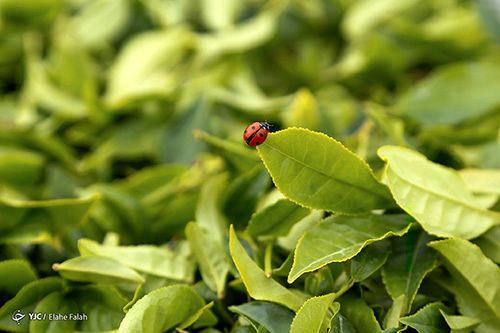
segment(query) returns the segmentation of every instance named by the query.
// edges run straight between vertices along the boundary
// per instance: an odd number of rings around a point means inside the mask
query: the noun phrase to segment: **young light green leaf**
[[[474,62],[470,63],[457,63],[438,69],[430,76],[423,80],[402,99],[402,106],[404,113],[418,120],[425,125],[447,125],[456,124],[477,117],[481,117],[500,105],[500,97],[497,93],[500,89],[500,83],[497,79],[500,75],[500,66],[492,62]]]
[[[378,242],[374,243],[367,246],[357,255],[351,259],[351,264],[350,273],[355,282],[358,282],[366,279],[380,268],[386,261],[389,255],[389,242],[383,241]]]
[[[256,300],[269,301],[283,305],[294,311],[298,311],[304,300],[300,297],[284,287],[280,284],[272,279],[267,277],[265,273],[249,256],[238,240],[234,229],[231,224],[230,231],[230,249],[231,255],[249,295]]]
[[[324,216],[324,212],[320,210],[313,210],[309,215],[305,217],[294,225],[291,229],[288,235],[284,237],[279,237],[277,241],[278,245],[292,252],[295,249],[298,242],[304,233],[318,223]],[[292,261],[293,263],[293,256]]]
[[[91,48],[101,47],[112,41],[124,28],[131,13],[131,8],[130,3],[126,0],[96,0],[98,1],[85,2],[83,7],[80,10],[69,22],[69,35],[80,43]]]
[[[300,89],[295,95],[293,102],[284,115],[284,123],[286,127],[292,127],[294,126],[307,128],[311,130],[318,130],[320,123],[320,114],[316,99],[310,91],[306,89]]]
[[[483,193],[500,194],[500,170],[488,169],[464,169],[460,170],[459,174],[464,181],[468,189],[473,192],[479,193]]]
[[[436,266],[436,258],[434,253],[426,246],[433,238],[422,232],[418,234],[410,232],[404,236],[399,238],[392,239],[392,252],[382,270],[382,275],[384,283],[388,292],[394,301],[403,294],[404,298],[401,314],[405,315],[410,311],[412,303],[420,285],[425,276]]]
[[[407,232],[410,226],[404,215],[383,216],[375,215],[369,215],[360,217],[338,216],[332,216],[324,220],[313,228],[305,233],[300,240],[295,250],[294,263],[288,277],[288,282],[291,283],[303,274],[307,272],[311,272],[333,262],[340,262],[345,261],[353,257],[361,251],[366,245],[393,235],[401,236]]]
[[[238,13],[241,9],[242,3],[237,0],[205,0],[201,2],[201,12],[203,20],[206,26],[212,29],[217,30],[221,30],[229,28],[233,25]]]
[[[294,313],[288,309],[276,304],[265,302],[251,302],[236,306],[230,306],[229,310],[251,320],[251,322],[261,325],[271,333],[289,333],[293,318],[294,318]]]
[[[311,210],[297,205],[289,200],[282,199],[254,214],[249,222],[248,229],[249,234],[254,237],[265,238],[275,238],[281,236],[287,236],[294,225],[311,213]]]
[[[201,35],[198,40],[198,48],[199,56],[201,61],[206,61],[212,58],[225,54],[238,53],[246,51],[261,45],[268,41],[275,34],[278,24],[278,18],[287,2],[282,0],[278,0],[270,3],[269,8],[261,11],[262,12],[242,23],[212,34]]]
[[[347,12],[344,20],[342,21],[343,29],[350,39],[358,39],[371,32],[378,25],[383,23],[392,17],[399,15],[406,10],[407,10],[418,2],[415,0],[404,0],[394,3],[389,0],[368,0],[361,3],[354,3]]]
[[[174,28],[169,30],[145,32],[128,41],[121,51],[110,70],[110,74],[106,94],[104,98],[108,106],[115,109],[123,106],[132,101],[151,96],[165,96],[174,91],[183,77],[183,69],[180,65],[183,58],[193,40],[192,34],[184,28]],[[145,48],[148,52],[144,53]]]
[[[0,309],[0,330],[13,331],[27,331],[29,323],[29,320],[22,320],[20,326],[16,322],[12,320],[12,315],[16,310],[20,310],[20,312],[25,314],[34,310],[39,301],[43,299],[47,295],[55,291],[61,290],[63,286],[63,280],[57,277],[50,277],[32,281],[21,288],[15,297],[5,303]]]
[[[446,310],[446,307],[441,303],[437,302],[429,304],[422,308],[416,313],[410,316],[404,317],[400,319],[401,323],[402,323],[411,327],[418,331],[420,333],[445,333],[449,332],[447,325],[443,317],[440,312]]]
[[[474,329],[480,324],[480,320],[478,319],[465,316],[456,315],[452,315],[448,314],[441,309],[439,310],[448,325],[451,329],[451,333],[466,333],[470,332]]]
[[[464,315],[480,319],[481,323],[475,331],[479,333],[486,332],[496,332],[500,326],[500,268],[483,254],[477,246],[465,240],[459,239],[448,239],[446,240],[436,241],[428,244],[439,253],[444,265],[451,274],[451,280],[447,284],[451,286],[450,291],[454,293],[461,313]]]
[[[216,292],[221,298],[224,292],[226,279],[229,269],[229,263],[225,253],[220,244],[204,232],[202,228],[192,221],[186,227],[185,233],[190,245],[191,251],[194,255],[199,265],[203,280],[209,288]]]
[[[500,223],[500,214],[486,210],[479,206],[472,195],[467,189],[463,181],[453,170],[427,160],[423,155],[406,148],[391,146],[384,146],[378,150],[378,155],[387,162],[386,175],[389,187],[397,203],[407,212],[417,220],[428,233],[442,237],[457,237],[469,239],[478,236],[494,225]],[[443,218],[447,219],[447,223],[443,223]]]
[[[495,262],[500,264],[500,225],[489,230],[484,234],[472,241],[480,247],[483,253]]]
[[[214,304],[212,301],[204,306],[191,316],[184,321],[184,322],[179,325],[179,328],[183,329],[193,325],[193,328],[198,328],[207,325],[209,326],[217,324],[217,317],[209,310]]]
[[[208,179],[206,183],[202,187],[196,209],[196,222],[205,230],[210,232],[217,241],[222,242],[225,236],[227,236],[227,220],[222,211],[222,197],[225,192],[224,191],[227,187],[227,182],[228,174],[219,174],[221,175],[214,176]]]
[[[379,324],[376,319],[372,309],[368,306],[364,299],[350,292],[345,294],[337,300],[340,302],[340,312],[355,328],[356,332],[360,332],[381,333],[382,331]]]
[[[171,279],[183,281],[192,281],[194,272],[193,263],[185,256],[177,255],[165,247],[147,245],[133,246],[113,246],[101,245],[94,241],[87,239],[81,239],[78,243],[78,247],[82,256],[101,256],[116,260],[118,262],[135,270],[146,273]]]
[[[314,132],[300,128],[290,128],[278,132],[269,134],[265,143],[258,147],[258,151],[276,186],[286,197],[302,206],[349,214],[369,212],[370,210],[391,207],[392,199],[387,188],[376,180],[369,166],[361,159],[338,142],[322,133]]]
[[[340,303],[333,303],[332,310],[329,308],[336,297],[335,293],[331,293],[326,295],[310,298],[304,303],[295,316],[292,323],[290,333],[314,333],[327,332],[327,328],[332,318],[336,315],[340,307]]]
[[[148,294],[141,299],[128,311],[120,325],[118,333],[139,332],[147,333],[162,332],[178,327],[204,307],[204,301],[191,287],[183,285],[174,285],[158,289]]]
[[[10,294],[15,295],[22,287],[28,283],[37,279],[37,273],[28,261],[16,259],[7,260],[0,262],[0,290],[4,289]]]
[[[70,259],[60,264],[54,264],[53,269],[58,272],[63,277],[70,280],[85,282],[90,282],[111,284],[126,283],[131,283],[140,284],[145,282],[144,278],[134,270],[123,265],[117,261],[109,258],[89,255]]]
[[[272,270],[272,275],[281,276],[288,276],[290,270],[293,264],[293,254],[294,253],[290,252],[283,263],[282,262],[281,266],[277,267]]]

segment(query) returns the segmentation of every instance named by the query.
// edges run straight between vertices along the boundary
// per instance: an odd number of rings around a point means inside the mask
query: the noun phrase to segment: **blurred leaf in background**
[[[290,332],[399,332],[409,327],[419,332],[497,332],[499,327],[500,197],[500,2],[496,0],[308,0],[0,0],[0,330],[11,332]],[[86,313],[88,321],[12,321],[12,313],[18,309],[22,312]],[[267,140],[255,150],[242,141],[243,130],[255,120],[272,124]]]

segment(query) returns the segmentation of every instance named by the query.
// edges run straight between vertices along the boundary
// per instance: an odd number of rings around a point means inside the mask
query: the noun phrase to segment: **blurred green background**
[[[379,170],[383,163],[375,156],[376,148],[384,144],[406,145],[422,152],[434,161],[457,168],[500,168],[499,126],[500,122],[500,2],[495,0],[468,1],[456,0],[424,1],[410,0],[44,0],[0,0],[0,245],[2,259],[27,256],[42,275],[52,275],[51,264],[76,255],[76,240],[84,236],[101,242],[109,231],[119,236],[121,244],[177,244],[187,222],[211,212],[242,230],[257,206],[278,196],[255,150],[245,147],[241,133],[250,122],[268,120],[276,130],[292,126],[305,127],[335,137]],[[68,201],[33,202],[64,198]]]

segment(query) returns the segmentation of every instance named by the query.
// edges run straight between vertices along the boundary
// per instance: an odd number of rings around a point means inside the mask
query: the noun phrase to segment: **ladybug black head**
[[[260,122],[260,125],[261,127],[266,129],[269,130],[271,126],[269,123],[265,122]]]

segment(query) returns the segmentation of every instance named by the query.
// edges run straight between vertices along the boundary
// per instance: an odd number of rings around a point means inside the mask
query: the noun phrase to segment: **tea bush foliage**
[[[202,333],[417,332],[500,332],[500,3],[495,0],[305,0],[0,0],[0,330],[8,332],[198,332]],[[241,134],[249,122],[266,121],[273,125],[267,140],[255,149],[245,145]],[[85,315],[84,319],[55,320],[30,318],[29,313]]]

